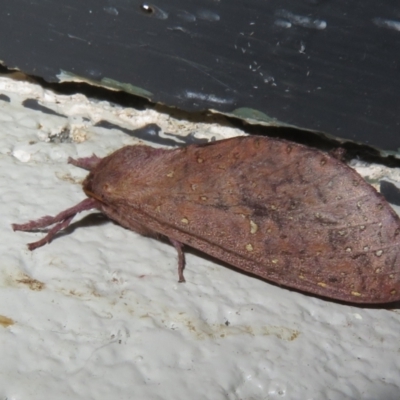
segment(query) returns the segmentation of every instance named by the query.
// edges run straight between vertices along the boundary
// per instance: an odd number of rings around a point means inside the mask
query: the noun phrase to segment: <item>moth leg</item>
[[[75,159],[71,157],[68,158],[68,163],[86,170],[90,171],[97,166],[102,159],[93,154],[91,157],[87,157]]]
[[[30,231],[46,227],[50,225],[56,224],[48,233],[44,238],[38,241],[28,244],[29,250],[33,250],[44,245],[45,244],[50,242],[59,231],[66,228],[77,213],[95,208],[98,208],[98,204],[97,200],[91,198],[87,198],[73,207],[70,208],[54,216],[45,216],[35,221],[30,221],[24,224],[12,224],[13,231]]]
[[[185,277],[184,279],[183,271],[185,267],[185,256],[183,250],[183,244],[173,239],[169,238],[170,242],[174,246],[178,253],[178,270],[179,282],[185,282]]]
[[[70,223],[74,216],[72,216],[57,224],[52,228],[49,231],[47,235],[43,238],[35,242],[29,243],[28,245],[28,249],[32,251],[37,248],[42,246],[48,243],[50,243],[54,236],[61,230],[67,227]]]

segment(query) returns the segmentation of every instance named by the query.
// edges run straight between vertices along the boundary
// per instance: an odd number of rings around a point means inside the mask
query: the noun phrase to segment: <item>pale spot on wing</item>
[[[254,221],[250,220],[250,232],[251,234],[255,234],[258,230],[258,226]]]
[[[251,244],[247,244],[246,246],[246,250],[250,252],[254,250],[253,245]]]

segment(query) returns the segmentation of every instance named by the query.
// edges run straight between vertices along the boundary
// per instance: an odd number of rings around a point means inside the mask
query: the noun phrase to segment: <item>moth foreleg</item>
[[[68,163],[86,170],[90,171],[97,166],[102,159],[103,158],[100,158],[94,154],[92,156],[88,157],[81,158],[75,159],[71,157],[68,158]]]
[[[30,231],[47,227],[51,225],[56,224],[48,233],[44,238],[36,242],[28,244],[28,249],[33,250],[47,243],[51,242],[54,236],[61,230],[66,228],[77,213],[95,208],[98,208],[98,204],[97,200],[91,198],[87,198],[73,207],[70,208],[54,216],[45,216],[35,221],[30,221],[24,224],[12,224],[13,231]]]

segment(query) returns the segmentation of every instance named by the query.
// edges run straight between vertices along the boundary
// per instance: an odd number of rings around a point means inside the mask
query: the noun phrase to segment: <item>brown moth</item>
[[[179,281],[183,281],[184,255],[182,248],[184,244],[200,250],[237,268],[281,285],[329,298],[356,303],[384,303],[400,300],[400,220],[382,196],[351,168],[333,156],[305,146],[271,138],[253,136],[234,138],[211,143],[169,150],[140,145],[124,147],[102,159],[95,156],[68,161],[90,171],[83,184],[83,189],[88,198],[54,217],[49,216],[23,224],[12,224],[14,230],[28,231],[54,225],[43,239],[28,245],[31,250],[50,242],[57,232],[67,227],[75,215],[84,210],[97,209],[121,225],[144,235],[168,237],[177,250],[179,259]]]

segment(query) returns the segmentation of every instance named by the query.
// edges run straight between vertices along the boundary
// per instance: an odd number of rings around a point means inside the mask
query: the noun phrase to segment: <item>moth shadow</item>
[[[312,298],[316,298],[333,303],[361,308],[372,309],[382,309],[395,311],[400,309],[400,301],[391,303],[373,304],[364,304],[347,302],[333,299],[306,292],[296,289],[281,285],[250,273],[242,270],[220,260],[185,244],[184,249],[185,254],[192,254],[221,266],[229,269],[236,273],[239,273],[264,282],[270,285],[281,288],[283,290],[287,290],[299,293]],[[88,227],[99,226],[110,223],[118,224],[110,219],[105,215],[99,212],[94,212],[69,225],[67,228],[57,233],[53,240],[73,233],[77,229]],[[157,237],[157,239],[166,244],[172,245],[167,237]],[[188,268],[187,264],[184,269]],[[44,230],[36,230],[40,232]]]
[[[103,214],[99,212],[95,212],[90,214],[89,214],[77,221],[72,223],[66,228],[56,234],[53,240],[72,234],[75,230],[83,228],[90,227],[100,226],[113,221],[111,221],[108,217]]]

